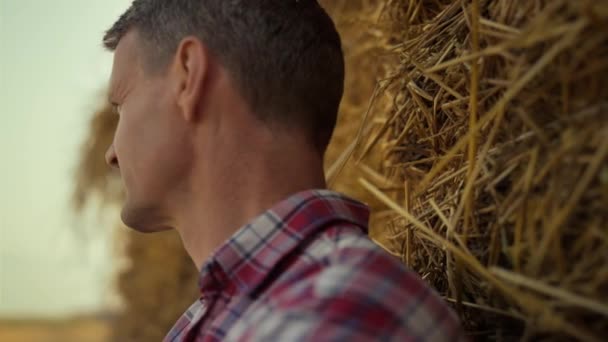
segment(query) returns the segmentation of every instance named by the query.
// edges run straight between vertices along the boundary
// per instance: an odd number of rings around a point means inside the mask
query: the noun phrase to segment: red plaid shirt
[[[378,247],[367,236],[368,209],[365,205],[337,193],[326,190],[312,190],[298,193],[279,203],[243,227],[218,249],[201,269],[199,284],[202,295],[178,321],[166,337],[165,341],[368,341],[458,341],[464,339],[457,318],[436,293],[432,290],[413,272],[407,269],[401,262]]]

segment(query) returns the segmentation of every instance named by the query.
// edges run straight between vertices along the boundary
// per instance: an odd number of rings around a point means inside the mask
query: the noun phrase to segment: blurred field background
[[[326,157],[327,173],[331,187],[365,201],[373,208],[371,237],[428,281],[456,310],[473,340],[600,341],[608,332],[608,104],[608,1],[577,0],[322,0],[342,34],[347,66],[346,88],[336,131]],[[80,341],[83,336],[114,341],[159,341],[185,308],[197,297],[196,272],[175,233],[140,235],[120,226],[115,217],[122,196],[118,180],[104,165],[103,154],[111,139],[116,120],[102,100],[112,57],[99,48],[99,35],[127,5],[127,0],[96,4],[63,0],[41,9],[36,1],[0,1],[2,114],[5,157],[3,175],[1,255],[0,341],[25,340],[27,335],[34,340]]]
[[[114,245],[114,214],[91,208],[76,216],[70,204],[80,146],[86,137],[88,124],[94,111],[103,103],[112,57],[101,48],[100,39],[103,31],[128,5],[127,0],[89,1],[62,0],[52,1],[24,0],[0,0],[0,146],[2,157],[0,172],[0,341],[101,341],[109,337],[109,327],[105,320],[119,307],[118,297],[113,285],[113,278],[119,263]]]
[[[38,320],[30,319],[22,321],[0,321],[0,340],[8,342],[10,341],[21,342],[52,342],[75,341],[100,342],[110,341],[110,325],[98,318],[80,318],[76,319],[66,319],[54,320],[44,319]]]

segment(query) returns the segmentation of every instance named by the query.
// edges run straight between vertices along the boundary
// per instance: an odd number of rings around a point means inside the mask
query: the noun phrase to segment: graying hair
[[[344,80],[344,63],[340,39],[333,22],[316,0],[134,0],[131,6],[105,34],[103,44],[111,51],[115,50],[122,37],[131,29],[136,29],[146,51],[146,60],[152,65],[166,65],[174,54],[181,40],[187,36],[197,36],[229,71],[239,87],[242,94],[258,117],[263,120],[275,120],[304,127],[309,130],[315,143],[324,151],[334,129],[338,107],[342,97]]]

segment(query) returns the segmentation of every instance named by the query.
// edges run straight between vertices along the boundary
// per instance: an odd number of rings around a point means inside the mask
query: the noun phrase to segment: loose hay
[[[500,338],[544,337],[554,339],[600,340],[608,331],[608,1],[458,0],[431,1],[395,0],[373,5],[383,8],[382,20],[392,27],[383,31],[378,43],[398,58],[385,80],[379,81],[380,94],[371,101],[391,104],[390,108],[370,111],[354,157],[364,175],[359,183],[390,210],[375,213],[375,239],[429,281],[456,308],[472,336]],[[369,158],[380,155],[381,162]]]

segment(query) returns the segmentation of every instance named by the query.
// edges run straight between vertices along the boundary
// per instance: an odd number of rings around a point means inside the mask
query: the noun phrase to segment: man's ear
[[[191,121],[197,120],[198,112],[199,107],[203,98],[202,94],[208,73],[209,60],[206,48],[198,38],[190,36],[183,38],[179,45],[175,56],[173,72],[175,73],[174,84],[174,90],[176,94],[177,104],[184,116],[184,120]]]

